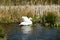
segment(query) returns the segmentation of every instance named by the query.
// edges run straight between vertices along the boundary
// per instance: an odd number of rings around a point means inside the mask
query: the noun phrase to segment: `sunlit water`
[[[52,28],[48,28],[41,26],[39,25],[41,24],[37,24],[36,26],[33,27],[35,28],[31,28],[34,26],[20,26],[18,24],[14,24],[10,25],[6,24],[8,25],[4,26],[8,28],[6,30],[8,31],[7,34],[7,40],[60,40],[60,28],[59,30]],[[11,27],[11,29],[9,28],[7,27]],[[24,28],[25,28],[25,29],[24,30]],[[9,31],[9,30],[10,30],[11,31]]]

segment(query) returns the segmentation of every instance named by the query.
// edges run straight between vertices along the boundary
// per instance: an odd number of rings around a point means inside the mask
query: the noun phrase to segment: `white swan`
[[[32,23],[31,19],[33,19],[31,17],[29,18],[25,16],[22,16],[23,22],[22,22],[18,25],[31,25]]]

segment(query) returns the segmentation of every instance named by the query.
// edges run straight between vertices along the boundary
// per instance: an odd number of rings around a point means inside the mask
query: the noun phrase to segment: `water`
[[[7,30],[7,40],[60,40],[60,30],[54,29],[54,28],[47,28],[42,26],[40,26],[40,24],[37,24],[36,27],[32,28],[31,26],[19,26],[18,24],[11,24],[11,25],[10,24],[8,25],[8,24],[5,27],[7,27],[6,31]],[[21,28],[26,27],[24,30]],[[25,30],[28,27],[28,28],[31,28],[28,30],[29,29]],[[8,27],[11,27],[11,29],[9,28]],[[8,29],[8,30],[7,29]],[[31,30],[30,29],[31,29]],[[9,31],[8,31],[9,30]],[[28,30],[28,31],[27,30]],[[29,30],[30,30],[30,31]]]

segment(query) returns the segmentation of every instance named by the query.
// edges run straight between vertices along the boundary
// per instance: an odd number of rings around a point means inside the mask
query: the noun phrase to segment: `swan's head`
[[[32,20],[31,16],[29,19],[30,20]]]

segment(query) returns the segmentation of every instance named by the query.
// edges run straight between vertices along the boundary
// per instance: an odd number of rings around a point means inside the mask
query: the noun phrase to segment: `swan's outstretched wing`
[[[29,21],[29,18],[25,16],[22,16],[23,21],[25,22]]]

